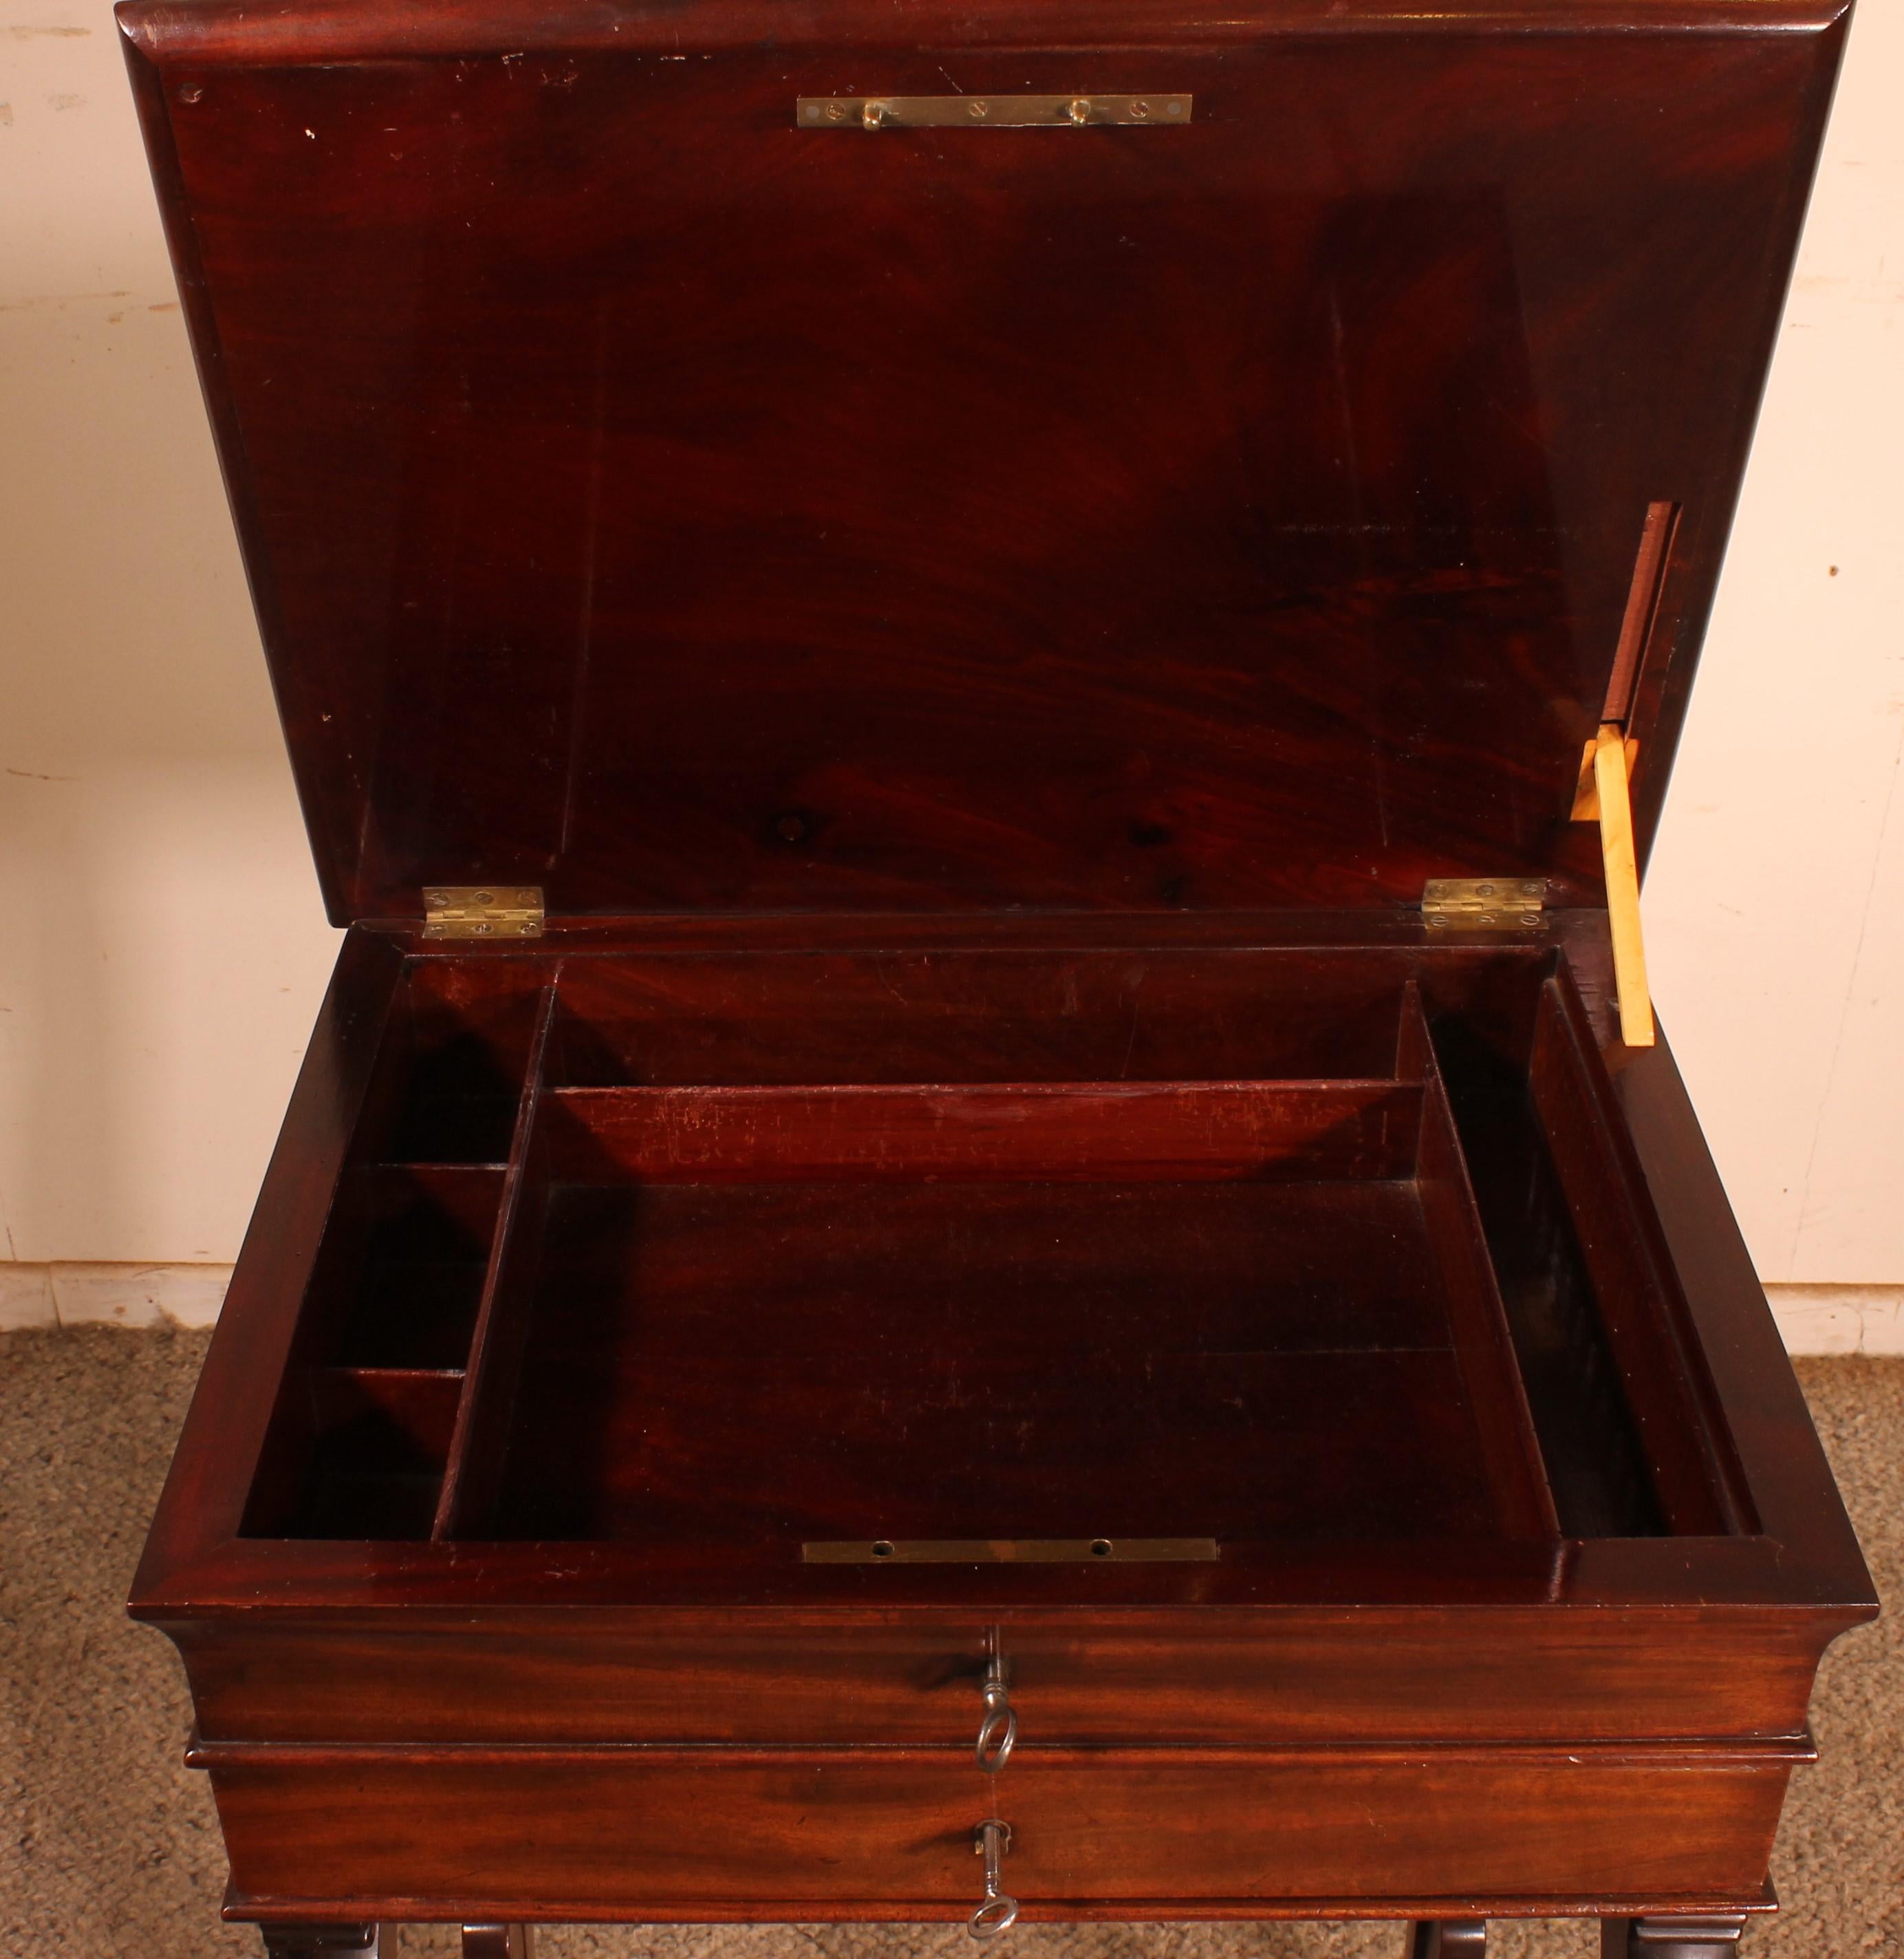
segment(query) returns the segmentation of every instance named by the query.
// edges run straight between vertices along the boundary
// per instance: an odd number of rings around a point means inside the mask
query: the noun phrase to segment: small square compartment
[[[540,991],[540,975],[533,962],[500,960],[476,964],[424,960],[411,964],[382,1043],[372,1113],[362,1138],[363,1155],[398,1164],[500,1164],[507,1160],[527,1073]]]
[[[440,1500],[463,1378],[459,1373],[335,1367],[313,1370],[302,1382],[303,1391],[280,1411],[280,1424],[293,1430],[303,1459],[303,1470],[278,1531],[293,1538],[377,1540],[429,1538]]]
[[[356,1173],[344,1195],[319,1281],[336,1288],[335,1339],[325,1345],[330,1361],[345,1367],[417,1370],[460,1369],[466,1365],[490,1253],[505,1173],[486,1167],[376,1165]]]

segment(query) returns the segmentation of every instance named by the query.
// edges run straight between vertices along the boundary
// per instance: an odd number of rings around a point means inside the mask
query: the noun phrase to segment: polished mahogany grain
[[[1221,1570],[1094,1573],[1081,1598],[1252,1598],[1299,1541],[1340,1563],[1355,1540],[1385,1544],[1389,1583],[1405,1584],[1402,1540],[1442,1539],[1447,1581],[1514,1540],[1748,1532],[1733,1438],[1687,1342],[1686,1307],[1629,1167],[1572,967],[1534,947],[1185,954],[1171,948],[1011,955],[956,946],[909,955],[566,951],[416,960],[396,975],[251,1493],[250,1538],[367,1538],[491,1541],[491,1583],[508,1586],[503,1538],[619,1541],[675,1597],[935,1598],[947,1580],[916,1568],[864,1578],[798,1566],[802,1537],[995,1536],[1019,1510],[1045,1520],[1017,1535],[1204,1536],[1198,1505],[1220,1519]],[[505,1129],[506,1163],[392,1161],[423,1108],[465,1155]],[[1020,1570],[990,1580],[999,1610],[1088,1581]],[[1284,1081],[1160,1078],[1265,1062],[1353,1072]],[[925,1063],[960,1052],[985,1081],[890,1081],[894,1054]],[[1613,1203],[1654,1253],[1637,1265],[1587,1221]],[[1139,1080],[1064,1081],[1067,1062],[1106,1059],[1120,1039]],[[870,1049],[851,1041],[852,1018],[794,1008],[840,996],[866,1005]],[[1550,1389],[1549,1323],[1567,1305],[1569,1374]],[[1498,1580],[1551,1592],[1553,1570],[1507,1557]]]
[[[389,1917],[447,1917],[479,1906],[508,1916],[811,1918],[964,1916],[972,1894],[972,1824],[993,1795],[966,1751],[205,1749],[240,1897],[364,1898]],[[1072,1918],[1091,1903],[1131,1917],[1301,1914],[1311,1900],[1484,1897],[1511,1910],[1515,1900],[1749,1900],[1760,1885],[1790,1767],[1808,1748],[1650,1749],[1623,1745],[1574,1751],[1498,1748],[1045,1751],[1012,1762],[998,1792],[1016,1817],[1010,1873],[1039,1914]]]
[[[1581,746],[1598,719],[1649,504],[1683,506],[1633,719],[1642,850],[1671,760],[1842,31],[1829,7],[1755,10],[1770,32],[1662,9],[1544,13],[1541,32],[1455,33],[1432,14],[1331,24],[1271,5],[1214,24],[1166,1],[1125,8],[1103,49],[1070,11],[923,24],[877,0],[832,0],[748,37],[718,0],[643,18],[469,16],[477,40],[441,59],[459,15],[344,5],[231,36],[209,9],[132,5],[123,15],[306,811],[332,919],[417,916],[422,884],[500,878],[543,885],[562,913],[1411,904],[1430,875],[1546,874],[1570,902],[1598,900],[1593,836],[1568,821]],[[795,127],[794,98],[869,87],[896,92],[1162,88],[1195,93],[1182,130],[811,132]]]
[[[1819,1653],[1843,1621],[1774,1608],[1442,1605],[1415,1607],[1257,1607],[1239,1614],[1098,1609],[1050,1624],[1015,1611],[1004,1621],[1014,1702],[1034,1735],[1068,1745],[1150,1744],[1163,1733],[1188,1745],[1411,1742],[1801,1738]],[[614,1608],[489,1613],[480,1638],[461,1626],[370,1611],[274,1613],[268,1624],[224,1620],[176,1627],[192,1681],[200,1734],[208,1742],[958,1745],[966,1741],[991,1627],[981,1615],[878,1611],[868,1604],[846,1640],[834,1620],[789,1611],[770,1627],[654,1608],[633,1621]]]
[[[804,1538],[1485,1535],[1497,1522],[1417,1195],[1404,1184],[890,1185],[823,1182],[568,1192],[548,1231],[567,1250],[550,1262],[529,1343],[497,1535],[688,1537],[785,1559]]]

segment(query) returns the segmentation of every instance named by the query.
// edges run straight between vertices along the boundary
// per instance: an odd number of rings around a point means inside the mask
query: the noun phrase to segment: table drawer
[[[1027,1743],[1114,1745],[1649,1739],[1801,1735],[1822,1633],[1794,1615],[1690,1608],[1655,1611],[1549,1608],[1296,1612],[1262,1617],[1248,1630],[1181,1634],[1008,1625],[1001,1629],[1011,1697]],[[193,1689],[199,1734],[208,1740],[373,1743],[735,1743],[774,1746],[957,1745],[976,1736],[991,1628],[971,1623],[675,1633],[527,1627],[392,1627],[371,1624],[201,1625],[176,1630]]]
[[[975,1827],[995,1814],[1013,1827],[1003,1884],[1032,1916],[1289,1912],[1317,1901],[1636,1898],[1657,1903],[1751,1900],[1762,1887],[1788,1767],[1803,1751],[1477,1748],[1239,1751],[1022,1749],[995,1779],[954,1751],[262,1749],[206,1748],[242,1911],[337,1905],[339,1916],[563,1918],[620,1914],[647,1919],[963,1916],[981,1895]]]

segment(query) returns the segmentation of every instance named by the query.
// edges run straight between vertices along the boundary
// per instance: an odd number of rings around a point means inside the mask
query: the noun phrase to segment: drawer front
[[[1165,1636],[1007,1624],[1001,1630],[1012,1700],[1028,1745],[1217,1745],[1398,1741],[1658,1739],[1801,1735],[1820,1635],[1791,1615],[1710,1612],[1569,1612],[1552,1609],[1436,1614],[1294,1612],[1246,1633]],[[956,1747],[976,1735],[989,1628],[976,1620],[966,1627],[843,1626],[755,1633],[635,1634],[614,1629],[391,1629],[369,1624],[177,1627],[194,1692],[199,1733],[208,1740],[302,1742],[738,1743],[767,1746],[913,1745]]]
[[[1785,1757],[1594,1751],[1574,1757],[1525,1750],[1293,1751],[1237,1757],[1189,1751],[1021,1751],[995,1780],[954,1754],[913,1750],[796,1754],[740,1751],[207,1750],[241,1910],[336,1906],[338,1915],[439,1919],[622,1914],[650,1919],[963,1916],[982,1894],[975,1827],[995,1813],[1013,1828],[1002,1880],[1030,1917],[1287,1913],[1321,1901],[1544,1900],[1751,1901],[1762,1887],[1790,1761]]]

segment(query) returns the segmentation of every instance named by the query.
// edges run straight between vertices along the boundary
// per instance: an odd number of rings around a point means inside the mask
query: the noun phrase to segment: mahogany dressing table
[[[1867,1574],[1648,995],[1637,909],[1846,26],[1835,0],[1483,0],[1458,10],[1261,0],[1217,16],[1169,1],[655,0],[129,1],[119,20],[328,914],[347,931],[131,1601],[182,1652],[232,1867],[227,1908],[281,1954],[367,1952],[394,1921],[459,1922],[472,1955],[522,1954],[536,1922],[881,1919],[1401,1919],[1418,1959],[1480,1953],[1490,1916],[1593,1916],[1616,1959],[1715,1959],[1772,1900],[1767,1860],[1823,1649],[1876,1608]]]

